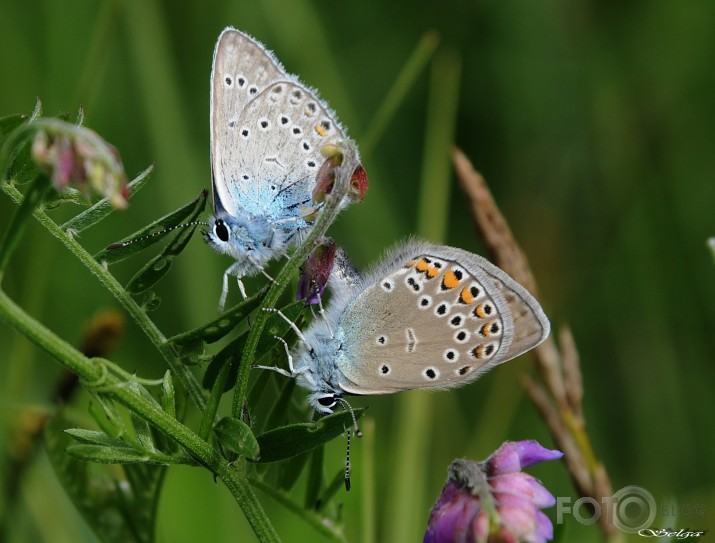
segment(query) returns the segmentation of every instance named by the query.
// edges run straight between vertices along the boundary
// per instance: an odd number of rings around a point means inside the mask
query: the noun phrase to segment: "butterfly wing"
[[[325,144],[343,139],[344,133],[331,110],[293,76],[287,74],[275,56],[257,41],[235,29],[227,28],[218,39],[214,54],[211,90],[211,117],[212,169],[215,211],[221,209],[236,217],[239,208],[276,219],[299,215],[300,207],[310,199],[317,172],[324,159],[319,151]]]
[[[358,394],[377,394],[415,388],[452,388],[468,383],[496,365],[511,359],[536,346],[549,335],[549,322],[538,303],[527,291],[504,272],[481,257],[458,249],[413,241],[390,253],[362,283],[362,288],[346,309],[340,322],[339,332],[343,334],[347,353],[337,362],[344,380],[340,385],[346,392]]]
[[[210,110],[212,172],[214,192],[214,208],[224,208],[230,215],[235,215],[239,199],[245,196],[255,201],[256,196],[253,192],[251,185],[240,177],[235,167],[237,157],[246,151],[241,148],[239,133],[235,126],[246,105],[272,82],[286,77],[285,71],[276,57],[261,44],[244,33],[229,27],[224,30],[218,38],[214,52],[211,80]]]
[[[326,145],[344,139],[344,134],[332,111],[308,89],[296,81],[281,80],[271,84],[246,105],[235,128],[241,148],[245,151],[234,157],[236,166],[234,174],[255,186],[256,195],[267,215],[276,220],[300,216],[302,208],[310,204],[317,173],[325,159],[321,154],[321,149]]]

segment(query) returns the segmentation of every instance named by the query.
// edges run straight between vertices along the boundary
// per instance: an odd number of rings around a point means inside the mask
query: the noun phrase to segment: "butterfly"
[[[339,262],[330,279],[331,298],[322,317],[316,318],[300,336],[300,344],[288,357],[290,372],[278,368],[281,373],[296,378],[298,383],[310,392],[309,402],[316,411],[330,414],[347,394],[360,395],[386,394],[412,389],[451,389],[470,383],[495,366],[512,359],[540,344],[550,334],[550,323],[536,299],[505,272],[482,257],[457,248],[433,244],[417,239],[411,239],[394,248],[363,277],[348,264]]]
[[[345,131],[328,105],[318,97],[317,92],[303,85],[296,76],[287,74],[277,58],[260,43],[246,34],[229,27],[221,33],[215,47],[211,79],[210,129],[211,133],[211,164],[213,195],[213,215],[209,220],[205,240],[216,251],[232,256],[236,261],[224,271],[219,309],[223,309],[228,291],[228,276],[236,276],[243,298],[246,294],[241,278],[261,273],[269,277],[264,268],[271,259],[285,255],[289,248],[305,239],[322,204],[314,202],[312,197],[317,175],[326,159],[320,151],[345,139]],[[351,192],[339,203],[342,209],[353,201],[361,201],[367,187],[367,176],[357,171]]]

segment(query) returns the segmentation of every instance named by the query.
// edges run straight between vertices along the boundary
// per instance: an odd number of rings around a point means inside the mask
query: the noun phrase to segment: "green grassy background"
[[[257,37],[276,53],[288,70],[321,91],[359,145],[370,136],[378,109],[424,34],[435,31],[441,39],[432,60],[407,90],[379,138],[366,141],[363,155],[371,186],[364,202],[343,213],[330,232],[361,268],[377,258],[385,248],[413,233],[483,253],[449,164],[448,150],[453,143],[461,147],[485,176],[531,262],[540,285],[542,303],[555,326],[570,323],[582,357],[588,430],[616,489],[632,484],[647,488],[660,504],[705,504],[705,515],[659,517],[658,527],[715,528],[715,443],[712,419],[715,405],[715,265],[704,241],[715,233],[715,31],[715,4],[708,0],[474,2],[349,2],[257,0],[252,2],[62,1],[0,0],[0,115],[31,111],[38,96],[48,116],[85,107],[87,124],[119,148],[130,178],[153,162],[156,174],[131,207],[82,237],[84,245],[96,250],[183,204],[210,184],[208,122],[209,78],[214,41],[223,27],[231,24]],[[354,491],[341,497],[349,541],[419,540],[452,458],[483,458],[505,440],[535,438],[551,446],[550,436],[520,387],[518,376],[533,369],[527,355],[459,391],[357,399],[354,405],[369,405],[374,426],[364,440],[354,443]],[[79,342],[85,321],[98,310],[117,304],[54,240],[33,224],[4,282],[4,288],[34,315],[70,341]],[[243,541],[250,532],[231,496],[202,469],[171,468],[160,506],[159,541]],[[168,335],[213,318],[227,258],[213,253],[196,237],[157,290],[163,302],[153,316]],[[96,541],[59,488],[42,454],[25,475],[8,541]],[[6,328],[0,328],[0,444],[6,443],[20,412],[29,406],[47,407],[58,365]],[[160,376],[165,369],[139,332],[130,325],[114,359],[145,376]],[[267,498],[264,504],[284,540],[307,540],[315,534]],[[577,498],[562,464],[533,468],[555,494]],[[600,541],[598,530],[567,518],[565,541]],[[337,439],[325,453],[331,472],[343,463],[344,443]],[[6,197],[0,198],[0,230],[6,226],[13,207]],[[115,270],[126,281],[139,264],[130,260]]]

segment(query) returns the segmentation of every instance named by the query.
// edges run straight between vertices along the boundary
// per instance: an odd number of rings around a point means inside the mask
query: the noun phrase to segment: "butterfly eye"
[[[337,398],[334,396],[325,396],[318,399],[318,404],[322,406],[330,409],[335,406],[337,402]]]
[[[229,238],[229,231],[225,224],[222,220],[217,220],[214,227],[214,232],[217,237],[223,242],[227,242]]]

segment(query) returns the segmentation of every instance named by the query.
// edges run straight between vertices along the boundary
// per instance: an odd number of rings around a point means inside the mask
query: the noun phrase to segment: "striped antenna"
[[[177,225],[142,236],[127,241],[117,242],[113,243],[107,246],[106,250],[116,250],[141,241],[165,234],[179,228],[203,225],[204,226],[209,226],[208,222],[198,221],[195,221]]]
[[[350,451],[350,444],[351,432],[349,428],[347,430],[347,441],[346,458],[345,481],[345,485],[346,491],[350,491],[351,487],[350,474],[351,474]]]

